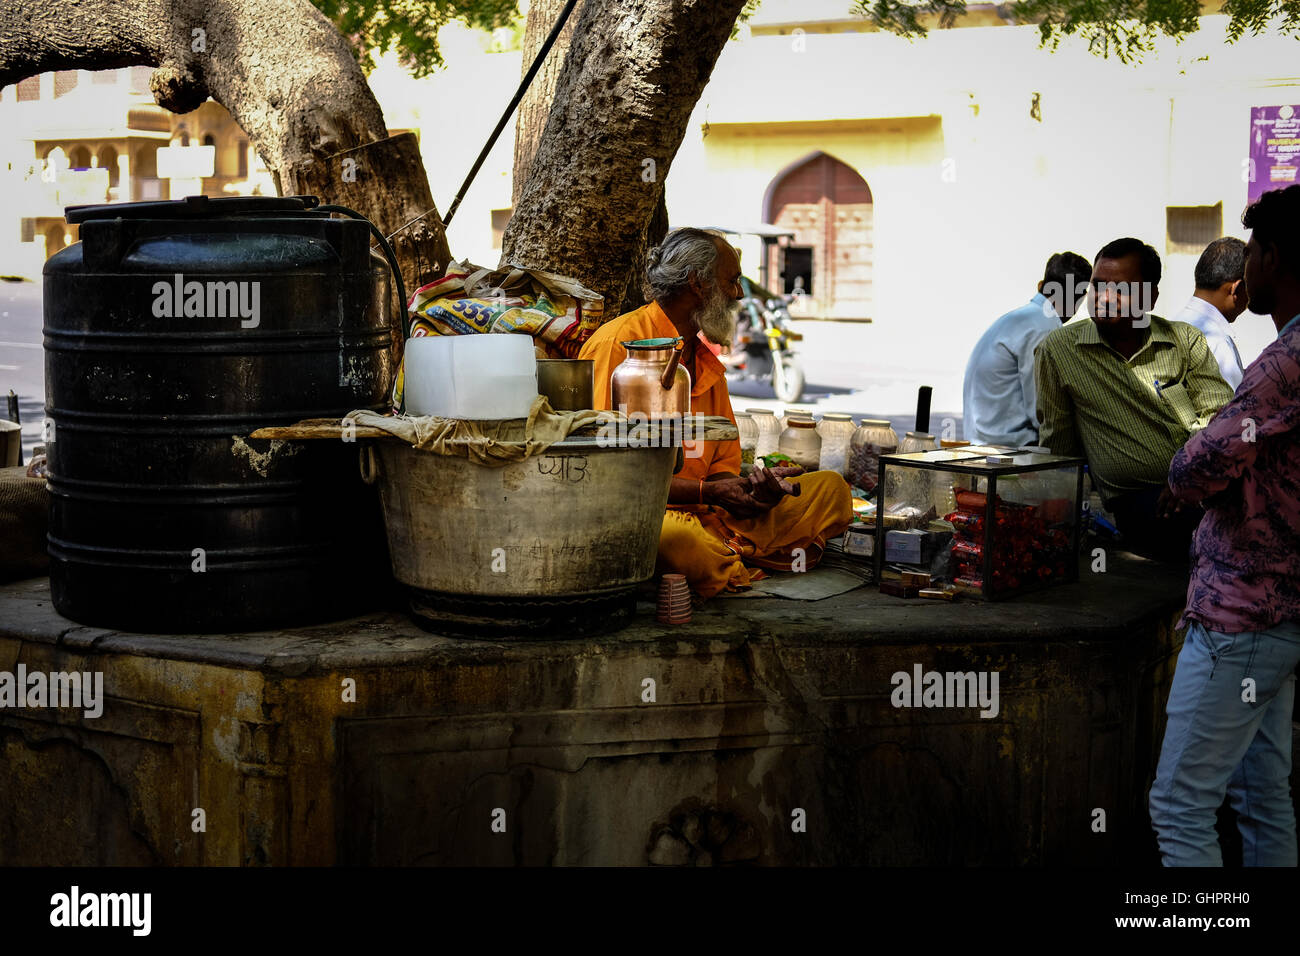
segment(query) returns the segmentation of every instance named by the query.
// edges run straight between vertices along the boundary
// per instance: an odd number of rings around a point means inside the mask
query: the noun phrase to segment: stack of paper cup
[[[689,623],[692,615],[691,599],[689,586],[683,574],[665,574],[660,581],[656,616],[659,623],[675,625]]]

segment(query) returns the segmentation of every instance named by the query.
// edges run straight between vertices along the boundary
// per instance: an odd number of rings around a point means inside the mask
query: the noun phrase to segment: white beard
[[[718,345],[730,345],[734,336],[734,324],[732,314],[732,304],[723,293],[719,283],[715,280],[707,301],[700,306],[692,317],[707,340]]]

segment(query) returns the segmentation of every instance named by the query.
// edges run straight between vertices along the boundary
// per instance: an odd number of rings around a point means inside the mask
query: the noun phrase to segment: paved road
[[[7,396],[10,389],[18,395],[20,417],[23,427],[23,460],[27,461],[34,445],[40,442],[44,415],[44,359],[42,341],[43,322],[40,284],[36,282],[20,282],[0,281],[0,395]],[[4,414],[4,406],[0,406],[0,414]]]
[[[914,428],[918,386],[932,386],[931,432],[961,438],[961,377],[943,367],[925,367],[919,362],[908,364],[889,357],[898,353],[881,345],[879,328],[869,323],[796,320],[792,327],[805,337],[795,348],[804,369],[806,382],[804,397],[796,406],[821,411],[851,412],[855,417],[888,418],[900,436]],[[779,411],[785,406],[775,400],[770,386],[754,382],[731,382],[733,408],[764,407]]]
[[[845,411],[860,417],[889,418],[900,435],[913,428],[918,385],[933,386],[931,430],[942,435],[949,418],[951,437],[961,437],[961,379],[945,368],[906,367],[885,357],[898,352],[881,347],[879,330],[868,323],[834,322],[803,320],[793,326],[806,337],[797,347],[806,375],[805,399],[797,405],[819,411]],[[0,282],[0,395],[11,389],[19,396],[25,460],[40,440],[44,411],[41,285],[34,282]],[[733,408],[766,407],[780,411],[783,407],[774,397],[769,385],[751,382],[734,382],[732,387]]]

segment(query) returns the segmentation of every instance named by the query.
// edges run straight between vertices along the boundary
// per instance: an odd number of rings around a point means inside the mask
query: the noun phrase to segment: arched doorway
[[[114,146],[106,145],[99,150],[97,157],[98,166],[107,170],[110,188],[116,188],[119,184],[119,176],[118,153]]]
[[[157,177],[156,152],[158,146],[150,144],[137,149],[133,158],[133,165],[137,175],[144,177]]]
[[[131,199],[138,201],[153,201],[166,198],[165,181],[157,179],[156,144],[148,144],[137,147],[132,155],[130,175]]]
[[[45,164],[42,179],[47,182],[54,182],[58,180],[60,173],[69,168],[69,162],[65,151],[58,145],[47,150],[45,157]]]
[[[72,148],[68,155],[70,168],[74,170],[88,169],[91,168],[91,154],[89,149],[83,145],[79,145]]]
[[[794,292],[797,286],[809,295],[808,314],[841,319],[868,319],[872,317],[873,199],[868,183],[850,166],[820,151],[781,172],[770,185],[765,199],[764,220],[796,233],[785,249],[773,248],[768,270],[775,286],[778,275],[782,291]]]
[[[67,245],[64,225],[61,223],[50,225],[45,231],[46,258],[63,249]]]

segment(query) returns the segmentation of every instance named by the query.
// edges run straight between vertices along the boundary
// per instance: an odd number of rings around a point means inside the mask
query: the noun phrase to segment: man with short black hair
[[[1172,502],[1166,485],[1169,463],[1176,451],[1232,397],[1201,332],[1183,323],[1173,323],[1149,313],[1157,298],[1161,267],[1158,252],[1136,238],[1124,238],[1109,243],[1098,252],[1092,271],[1089,306],[1091,321],[1068,323],[1047,336],[1036,351],[1037,412],[1041,427],[1039,443],[1057,454],[1086,456],[1093,480],[1109,512],[1115,515],[1126,549],[1157,560],[1186,564],[1191,534],[1200,518],[1199,510]]]
[[[1074,316],[1087,291],[1091,265],[1081,256],[1070,251],[1051,255],[1046,265],[1043,278],[1037,285],[1037,294],[1026,304],[1003,315],[988,328],[973,349],[965,371],[963,393],[963,423],[965,439],[978,443],[1015,447],[1037,444],[1036,394],[1034,378],[1034,349],[1049,333]]]
[[[1199,257],[1194,274],[1196,288],[1194,296],[1174,320],[1188,323],[1202,332],[1226,383],[1235,391],[1241,382],[1244,368],[1237,348],[1228,328],[1247,308],[1247,293],[1244,280],[1246,244],[1235,237],[1222,237],[1211,242]]]
[[[1297,665],[1300,657],[1300,389],[1300,184],[1264,193],[1242,216],[1251,231],[1244,272],[1251,312],[1271,315],[1279,335],[1248,368],[1233,400],[1174,456],[1169,471],[1169,489],[1181,501],[1204,504],[1206,516],[1195,534],[1194,562],[1182,624],[1188,626],[1167,703],[1168,721],[1155,780],[1150,793],[1150,811],[1165,866],[1222,866],[1215,825],[1216,813],[1227,792],[1237,812],[1245,866],[1297,866],[1296,824],[1289,784]]]

